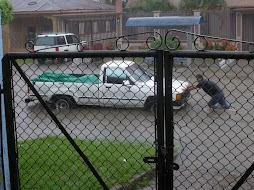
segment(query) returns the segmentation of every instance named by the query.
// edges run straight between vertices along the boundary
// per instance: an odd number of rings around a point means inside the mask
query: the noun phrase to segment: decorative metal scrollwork
[[[153,50],[157,50],[161,48],[164,42],[167,49],[170,50],[178,50],[181,45],[181,41],[177,36],[173,36],[171,40],[174,44],[175,47],[170,47],[169,44],[170,44],[168,40],[169,40],[168,35],[173,32],[182,33],[193,36],[195,37],[194,42],[193,40],[195,49],[199,51],[204,51],[208,49],[209,43],[208,39],[220,40],[220,41],[224,40],[237,43],[247,44],[248,46],[248,51],[252,53],[254,52],[254,43],[252,42],[243,41],[231,39],[217,37],[211,36],[202,35],[189,32],[175,29],[170,29],[172,30],[168,30],[166,34],[164,40],[160,33],[156,31],[151,31],[139,33],[136,33],[127,35],[116,37],[107,38],[78,43],[76,46],[78,52],[84,52],[82,51],[89,49],[85,47],[87,46],[91,43],[102,42],[100,41],[116,40],[115,43],[116,49],[122,51],[126,51],[130,46],[130,41],[128,37],[138,36],[137,35],[151,34],[151,36],[148,36],[146,40],[145,39],[146,46],[148,49]],[[30,52],[38,52],[33,50],[35,45],[32,41],[30,41],[25,44],[25,48]],[[71,46],[68,44],[66,45],[56,46],[52,46],[41,49],[40,50],[50,49],[51,48],[58,47]],[[151,43],[156,42],[156,38],[160,40],[160,43],[153,43],[157,45],[156,47],[151,47]],[[127,45],[124,47],[121,46],[122,40],[125,40]],[[197,41],[201,39],[203,39],[202,47],[200,47],[200,43]],[[157,38],[154,36],[157,35]]]
[[[33,48],[34,50],[34,45],[33,41],[29,41],[25,43],[25,47],[29,52],[33,52],[34,51]]]
[[[184,34],[195,36],[194,42],[194,46],[196,50],[200,51],[204,51],[207,50],[209,43],[208,38],[211,39],[215,40],[219,40],[223,41],[224,40],[237,43],[248,44],[248,50],[250,53],[254,53],[254,43],[252,42],[237,40],[233,39],[223,38],[211,36],[202,35],[189,32],[175,29],[170,29],[166,34],[165,39],[166,47],[170,50],[175,50],[179,47],[181,42],[180,41],[178,37],[174,36],[172,40],[173,40],[177,39],[178,43],[178,46],[175,48],[171,48],[167,46],[167,42],[166,42],[168,34],[171,32],[173,32],[186,33]],[[199,43],[197,43],[198,39],[200,39],[200,38],[204,39],[203,45],[202,49],[200,46],[199,48]]]
[[[156,37],[155,36],[151,36],[147,38],[146,43],[147,47],[151,50],[155,50],[159,49],[162,45],[163,42],[161,34],[159,32],[155,31],[154,33],[156,33],[160,38],[160,45],[159,43],[158,47],[156,47],[152,48],[149,44],[149,39],[151,39],[155,42],[156,41]]]
[[[152,34],[156,34],[158,35],[161,42],[158,46],[159,47],[152,47],[148,44],[152,41],[156,42],[156,37],[154,35],[147,37],[146,41],[146,46],[151,50],[155,50],[160,48],[162,44],[162,36],[159,32],[155,31],[148,31],[150,32],[145,32],[132,34],[123,36],[107,38],[103,39],[100,39],[87,42],[90,43],[94,43],[96,42],[109,40],[116,39],[115,45],[118,50],[122,51],[126,51],[130,46],[130,42],[128,38],[129,37],[138,36],[136,35]],[[127,46],[123,48],[120,44],[121,42],[120,38],[121,39],[123,39],[127,42]],[[82,51],[85,49],[83,48],[78,48],[78,45],[81,45],[79,44],[77,45],[78,51]]]
[[[206,37],[202,36],[197,36],[194,41],[194,46],[198,51],[202,51],[206,50],[209,44],[209,43]],[[199,38],[203,38],[205,41],[205,43],[203,43],[204,47],[203,48],[199,48],[198,43],[197,45],[197,41]]]
[[[170,34],[171,30],[170,30],[166,33],[165,38],[165,46],[170,50],[176,50],[180,47],[181,43],[180,39],[176,36],[175,35],[172,39],[172,42],[177,42],[176,47],[170,47],[168,44],[168,35]]]
[[[121,51],[124,51],[128,49],[129,47],[129,43],[130,45],[128,38],[124,36],[119,37],[116,41],[116,48]],[[125,39],[127,42],[127,47],[123,49],[120,49],[122,48],[118,45],[118,41],[121,39]]]

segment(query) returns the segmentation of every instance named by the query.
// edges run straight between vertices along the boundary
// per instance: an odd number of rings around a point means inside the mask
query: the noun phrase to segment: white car
[[[82,43],[83,46],[88,43],[84,41],[81,42],[73,33],[67,33],[59,34],[55,33],[57,34],[42,34],[38,35],[35,41],[33,51],[38,52],[78,52],[77,45],[78,44]],[[43,58],[39,58],[38,61],[40,63],[44,63],[45,61],[45,59]],[[61,62],[65,61],[62,59],[57,60],[60,62]]]
[[[70,108],[76,105],[96,105],[106,107],[142,107],[147,109],[153,111],[156,105],[156,97],[155,93],[156,85],[154,81],[154,77],[149,74],[141,67],[132,61],[113,60],[115,61],[110,61],[102,65],[99,74],[93,74],[89,75],[79,74],[51,73],[45,73],[31,80],[35,88],[44,100],[52,103],[56,109]],[[184,106],[189,96],[189,91],[183,92],[183,89],[189,85],[188,82],[174,80],[172,89],[173,91],[173,109],[179,109]],[[33,93],[29,90],[28,95],[28,99],[25,100],[26,103],[37,99]]]

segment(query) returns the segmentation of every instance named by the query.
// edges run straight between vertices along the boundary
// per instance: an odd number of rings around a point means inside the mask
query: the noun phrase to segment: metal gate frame
[[[192,58],[209,58],[216,59],[220,58],[225,59],[244,59],[249,60],[254,59],[254,53],[248,52],[236,52],[206,51],[187,51],[183,50],[179,51],[164,51],[165,67],[165,86],[172,86],[173,66],[173,57],[187,58],[185,57]],[[166,144],[166,170],[165,177],[168,182],[164,190],[169,189],[174,189],[173,182],[173,170],[178,170],[179,166],[173,162],[174,133],[173,112],[172,105],[171,107],[172,93],[171,88],[166,88],[165,99],[165,113],[168,117],[165,118],[165,122]],[[234,186],[231,190],[236,190],[240,188],[243,183],[244,183],[254,170],[254,162],[252,164],[245,173]]]
[[[93,167],[89,160],[84,154],[65,130],[64,128],[33,87],[29,80],[25,75],[16,62],[15,59],[25,59],[29,58],[33,59],[40,58],[73,58],[100,57],[155,57],[156,63],[155,78],[157,82],[157,104],[156,131],[157,145],[156,149],[158,158],[153,158],[153,163],[156,163],[158,183],[157,185],[159,190],[173,189],[173,179],[174,175],[173,171],[179,168],[178,164],[173,163],[174,151],[174,127],[173,118],[172,97],[172,88],[166,88],[164,97],[164,87],[172,86],[173,64],[173,57],[204,58],[210,58],[215,59],[219,58],[228,59],[254,59],[254,54],[250,52],[231,52],[203,51],[207,48],[202,49],[198,49],[195,44],[198,38],[204,38],[207,43],[206,36],[193,34],[198,37],[194,41],[194,45],[198,51],[193,51],[183,50],[179,51],[172,49],[168,51],[157,50],[147,51],[101,51],[70,53],[9,53],[4,56],[2,65],[4,73],[4,85],[3,90],[4,94],[7,128],[8,147],[11,189],[19,189],[19,182],[17,156],[17,150],[15,138],[15,121],[12,91],[13,86],[12,81],[12,65],[15,66],[18,71],[25,80],[40,102],[73,146],[89,167],[104,189],[108,189],[108,188]],[[233,188],[235,190],[239,188],[253,171],[254,169],[254,163],[251,166]],[[117,41],[121,38],[127,39],[122,36],[117,39]],[[240,42],[242,41],[232,40],[231,41]],[[213,38],[217,39],[225,40],[221,38]],[[184,32],[192,35],[190,32]],[[164,82],[164,74],[165,76],[165,85]],[[179,40],[177,37],[173,39]],[[245,44],[249,42],[241,42]],[[252,45],[254,43],[248,43]],[[169,117],[165,117],[166,114]]]
[[[158,88],[157,105],[163,105],[163,87],[162,83],[163,79],[163,51],[158,50],[156,51],[129,51],[100,51],[72,53],[59,52],[55,53],[9,53],[4,56],[2,63],[4,84],[3,89],[4,95],[6,116],[7,130],[7,136],[9,163],[10,173],[11,189],[19,189],[19,178],[17,150],[15,130],[15,119],[14,100],[12,92],[13,87],[12,80],[12,67],[15,67],[27,84],[31,90],[36,96],[43,107],[53,120],[61,131],[69,141],[88,166],[94,175],[100,183],[103,189],[107,190],[108,188],[91,163],[88,158],[81,150],[65,129],[61,123],[54,114],[38,93],[15,60],[16,59],[24,59],[31,58],[29,59],[46,58],[83,58],[90,57],[94,58],[99,57],[145,57],[154,57],[156,61],[155,77],[158,81]],[[163,106],[157,106],[158,118],[156,124],[157,134],[158,146],[163,146],[164,140],[164,129],[163,116],[164,111]],[[164,157],[161,151],[155,150],[159,152],[158,153],[157,173],[159,174],[158,181],[159,187],[164,184],[164,177],[161,175],[164,174],[165,169],[164,162]]]

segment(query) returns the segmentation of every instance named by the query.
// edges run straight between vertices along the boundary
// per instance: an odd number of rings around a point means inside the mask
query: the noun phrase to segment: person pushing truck
[[[211,100],[208,103],[209,108],[216,109],[218,109],[218,106],[215,104],[220,104],[224,109],[229,110],[234,110],[226,101],[223,90],[214,82],[210,80],[205,79],[201,74],[197,74],[196,76],[197,82],[196,84],[187,86],[187,88],[182,90],[185,90],[183,91],[189,90],[191,90],[190,91],[198,88],[202,88],[207,94],[211,96]]]

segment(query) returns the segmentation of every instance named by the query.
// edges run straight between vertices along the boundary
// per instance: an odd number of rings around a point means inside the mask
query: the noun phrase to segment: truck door
[[[79,43],[79,39],[74,35],[66,35],[66,38],[68,46],[66,46],[68,51],[73,52],[77,52],[77,44]]]
[[[101,88],[103,104],[106,106],[115,107],[135,107],[139,104],[139,100],[137,96],[138,92],[137,86],[136,88],[131,82],[127,76],[121,68],[106,68],[104,72],[105,76]]]

